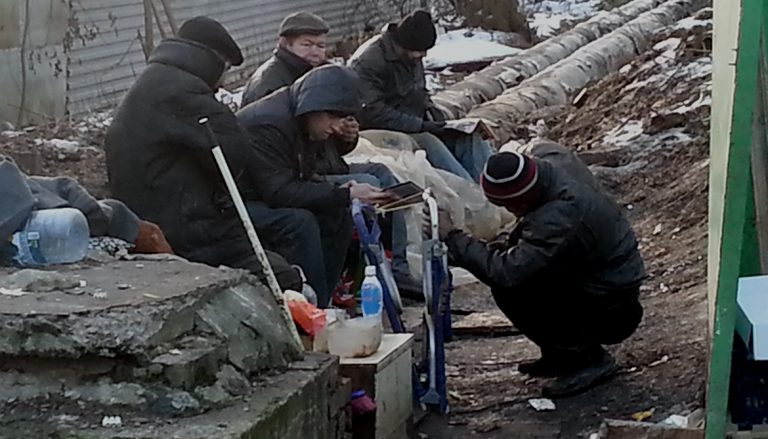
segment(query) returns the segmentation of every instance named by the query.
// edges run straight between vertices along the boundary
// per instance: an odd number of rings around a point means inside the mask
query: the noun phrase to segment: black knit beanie
[[[207,17],[202,16],[198,16],[183,23],[178,32],[177,37],[197,42],[217,52],[230,62],[233,66],[240,66],[243,62],[243,58],[241,50],[226,29],[217,21]]]
[[[536,162],[532,158],[516,152],[501,152],[490,157],[481,176],[481,186],[488,200],[494,204],[504,206],[512,205],[531,191],[538,181],[538,171]]]
[[[426,51],[434,47],[437,37],[436,31],[430,14],[423,10],[416,10],[402,19],[393,31],[393,36],[395,43],[406,50],[419,51]]]

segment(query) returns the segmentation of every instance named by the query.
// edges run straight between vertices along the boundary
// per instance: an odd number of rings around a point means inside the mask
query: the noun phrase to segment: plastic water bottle
[[[36,267],[48,265],[73,263],[81,260],[86,256],[88,248],[90,235],[89,227],[86,219],[81,211],[71,208],[60,208],[36,211],[32,212],[24,228],[12,236],[12,244],[17,248],[17,253],[13,258],[14,262],[23,267]]]
[[[361,304],[362,312],[365,317],[373,317],[381,315],[383,307],[383,292],[382,287],[376,275],[376,266],[367,266],[365,269],[365,277],[362,283],[361,290]]]

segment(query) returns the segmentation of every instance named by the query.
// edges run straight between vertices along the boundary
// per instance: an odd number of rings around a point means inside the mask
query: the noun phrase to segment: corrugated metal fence
[[[68,41],[69,59],[67,106],[70,114],[77,115],[115,105],[145,65],[142,43],[139,33],[144,34],[144,4],[142,0],[72,0],[72,16]],[[331,39],[357,34],[366,26],[377,27],[400,14],[403,4],[410,5],[409,0],[171,0],[170,4],[177,23],[198,15],[207,15],[222,22],[242,48],[246,60],[244,65],[228,74],[227,83],[240,83],[262,62],[269,57],[276,43],[278,27],[283,17],[292,12],[304,10],[316,13],[328,21],[332,28]],[[169,27],[164,20],[161,24],[169,33]],[[155,40],[159,39],[156,23]]]

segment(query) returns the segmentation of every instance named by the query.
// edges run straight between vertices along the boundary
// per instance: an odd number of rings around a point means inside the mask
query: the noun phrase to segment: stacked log
[[[592,82],[597,81],[626,64],[651,47],[658,31],[690,15],[707,4],[707,0],[668,0],[658,7],[641,15],[618,29],[586,45],[565,58],[526,80],[516,87],[508,90],[492,100],[474,108],[468,113],[468,117],[477,117],[486,119],[498,124],[497,135],[502,143],[511,139],[518,120],[531,112],[550,106],[565,105],[569,103],[573,95]]]
[[[609,12],[603,12],[559,35],[542,42],[520,54],[509,57],[471,75],[447,89],[436,94],[433,99],[451,120],[463,117],[475,106],[495,98],[506,90],[515,86],[561,60],[569,56],[585,45],[615,30],[643,13],[651,10],[664,2],[664,0],[635,0]]]

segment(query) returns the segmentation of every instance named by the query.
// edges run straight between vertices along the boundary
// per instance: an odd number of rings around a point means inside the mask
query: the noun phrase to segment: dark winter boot
[[[548,398],[560,398],[577,395],[590,389],[613,377],[618,369],[618,367],[613,357],[607,352],[600,347],[600,352],[595,354],[587,364],[575,371],[569,374],[559,376],[551,383],[544,386],[543,391],[543,395]]]
[[[554,377],[568,375],[582,368],[589,363],[588,354],[585,350],[577,349],[570,349],[566,350],[547,347],[541,347],[542,357],[536,360],[532,361],[523,362],[518,365],[518,371],[523,374],[533,377]]]

